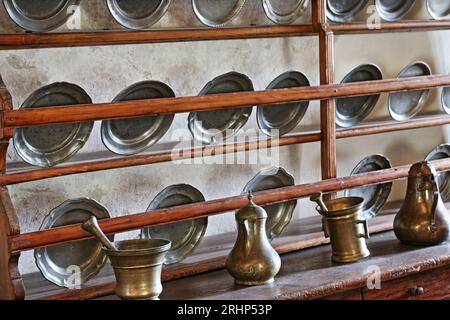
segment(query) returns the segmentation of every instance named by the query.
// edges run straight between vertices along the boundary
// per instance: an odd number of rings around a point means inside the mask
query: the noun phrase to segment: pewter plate
[[[134,1],[126,0],[107,0],[108,7],[111,14],[117,22],[126,28],[133,29],[144,29],[149,27],[158,22],[164,15],[170,6],[171,0],[132,0]]]
[[[232,137],[246,124],[252,112],[252,107],[237,108],[213,111],[194,112],[189,114],[188,121],[189,129],[196,140],[206,144],[212,144]],[[236,72],[231,72],[217,77],[208,83],[201,91],[199,95],[203,95],[249,91],[254,91],[252,82],[247,76]]]
[[[419,90],[417,91],[409,91],[393,93],[389,94],[388,105],[389,111],[393,119],[400,121],[408,120],[418,114],[424,106],[428,98],[430,90]],[[400,72],[398,78],[404,78],[422,76],[428,76],[432,74],[430,67],[425,62],[416,62],[408,66]]]
[[[327,15],[328,19],[334,22],[343,23],[349,22],[353,20],[356,15],[368,4],[368,0],[327,0]]]
[[[415,0],[376,0],[376,6],[378,13],[383,20],[390,21],[395,21],[399,20],[404,16],[405,16],[415,3]]]
[[[23,160],[32,165],[43,167],[50,167],[63,162],[78,152],[84,145],[90,136],[94,123],[92,122],[84,122],[80,123],[76,123],[57,125],[38,126],[21,128],[15,130],[13,140],[16,151]],[[34,92],[22,105],[21,109],[63,105],[88,104],[92,103],[91,99],[83,89],[76,85],[68,83],[54,83],[41,88]]]
[[[342,127],[351,127],[363,120],[370,114],[377,103],[379,99],[380,95],[376,95],[356,97],[340,98],[336,100],[336,123]],[[379,67],[372,64],[365,64],[357,67],[344,77],[341,83],[350,83],[364,81],[382,80],[383,76]]]
[[[430,15],[433,19],[438,20],[443,20],[450,19],[450,1],[446,0],[427,0],[427,8]]]
[[[62,287],[73,287],[77,284],[73,278],[74,275],[79,269],[80,273],[80,286],[96,275],[102,269],[108,259],[102,250],[102,244],[95,239],[90,239],[44,248],[39,248],[34,251],[34,255],[36,263],[43,276],[52,283]],[[42,230],[81,223],[93,215],[98,219],[111,218],[108,210],[97,202],[93,200],[85,198],[69,200],[52,210],[44,219],[40,229]],[[109,236],[112,242],[115,236]]]
[[[290,24],[295,22],[305,11],[308,7],[310,2],[309,0],[263,0],[263,7],[268,18],[273,22],[277,24]]]
[[[208,217],[198,219],[178,222],[165,225],[146,228],[141,230],[141,238],[145,239],[154,238],[167,239],[172,242],[172,247],[168,252],[165,259],[165,264],[173,264],[181,261],[187,257],[197,246],[200,242],[204,235],[208,224]],[[192,186],[183,184],[169,186],[159,193],[150,204],[146,211],[149,211],[205,201],[205,199],[201,192]]]
[[[238,15],[242,9],[246,1],[247,0],[192,0],[192,4],[194,12],[197,17],[204,25],[212,27],[220,27],[224,25]]]
[[[297,103],[292,103],[282,104],[275,106],[258,106],[257,111],[257,120],[260,128],[267,136],[281,136],[295,129],[303,118],[309,106],[309,102],[301,102]],[[289,71],[279,76],[268,85],[267,90],[288,88],[297,87],[310,86],[309,81],[305,75],[299,72],[293,71]]]
[[[362,219],[370,219],[376,216],[386,202],[390,194],[392,187],[392,182],[388,183],[362,187],[345,191],[345,197],[359,197],[364,198],[363,213]],[[354,175],[381,170],[392,168],[389,159],[382,155],[371,155],[362,160],[353,170],[350,175]]]
[[[168,115],[164,116],[150,116],[116,120],[103,121],[101,128],[102,140],[105,146],[111,151],[117,154],[124,155],[132,155],[144,151],[159,141],[169,129],[174,119],[174,115]],[[175,97],[174,93],[168,85],[157,81],[144,81],[135,84],[122,91],[113,101],[124,101]]]
[[[448,114],[450,114],[450,87],[446,87],[442,89],[441,102],[442,109]]]
[[[450,202],[450,172],[444,172],[437,175],[437,180],[441,196],[444,202]],[[450,157],[450,144],[442,144],[437,147],[428,154],[425,160],[428,161],[438,160],[448,158]]]
[[[36,32],[46,32],[55,29],[63,24],[73,15],[77,8],[80,0],[40,0],[36,1],[24,0],[3,0],[6,10],[13,21],[20,27],[26,30]]]
[[[273,167],[271,168],[265,169],[260,172],[252,179],[248,182],[243,191],[243,194],[247,194],[250,191],[255,192],[290,186],[294,186],[295,184],[294,177],[285,170],[286,169]],[[280,235],[290,222],[292,219],[295,208],[297,204],[297,200],[262,207],[267,211],[268,217],[266,224],[266,230],[268,238],[272,240]]]

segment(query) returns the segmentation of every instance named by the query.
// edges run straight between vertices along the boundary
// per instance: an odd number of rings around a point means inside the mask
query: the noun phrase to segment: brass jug
[[[267,213],[263,208],[254,204],[252,195],[249,192],[249,204],[237,212],[235,217],[237,223],[238,233],[236,242],[226,261],[226,266],[228,271],[235,279],[235,284],[251,286],[273,283],[275,275],[279,272],[281,265],[281,260],[278,254],[273,248],[268,239],[266,232],[266,227]]]
[[[394,221],[394,230],[397,237],[402,243],[413,245],[433,245],[441,243],[447,240],[449,236],[449,222],[448,213],[440,195],[438,185],[436,181],[437,172],[431,164],[425,161],[413,165],[409,171],[408,186],[405,200],[400,210],[397,214]]]

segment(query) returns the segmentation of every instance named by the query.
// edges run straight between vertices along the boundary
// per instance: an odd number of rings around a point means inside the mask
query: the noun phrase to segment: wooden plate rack
[[[367,123],[352,128],[335,130],[335,98],[450,86],[450,75],[443,75],[343,84],[334,84],[334,35],[442,30],[450,29],[450,21],[404,21],[381,24],[380,28],[372,29],[364,23],[328,24],[326,17],[326,0],[313,0],[312,5],[312,24],[302,25],[218,28],[163,29],[143,31],[113,31],[36,34],[32,33],[0,35],[0,50],[134,44],[149,43],[259,38],[313,36],[319,37],[320,69],[320,86],[256,92],[109,103],[83,106],[61,106],[18,111],[13,109],[11,97],[4,83],[0,80],[0,299],[24,299],[27,295],[23,279],[18,269],[20,253],[27,250],[85,239],[91,237],[78,225],[74,225],[22,234],[7,187],[11,185],[55,177],[172,161],[172,152],[158,152],[130,157],[117,157],[103,160],[89,159],[81,163],[63,165],[52,168],[15,170],[7,168],[6,158],[8,146],[16,128],[28,126],[135,117],[140,116],[235,108],[242,106],[311,100],[320,100],[321,130],[288,135],[277,140],[259,140],[180,150],[182,158],[201,157],[204,152],[211,155],[237,152],[321,141],[321,153],[322,181],[256,193],[255,202],[259,204],[271,204],[306,197],[317,191],[329,193],[371,184],[376,184],[407,178],[409,165],[350,177],[336,178],[336,140],[353,137],[450,124],[450,116],[442,114],[417,117],[405,122],[386,121]],[[237,196],[172,208],[109,219],[100,223],[107,234],[119,233],[144,227],[217,214],[235,210],[247,204],[246,196]],[[114,292],[114,286],[107,283],[98,283],[81,289],[60,294],[60,298],[80,299],[96,297]],[[175,267],[165,272],[165,278],[170,279],[222,267],[215,262],[197,261],[181,272]],[[445,159],[432,162],[439,172],[450,170],[450,160]],[[304,247],[298,243],[294,245],[285,245],[284,253]],[[391,224],[384,223],[383,229],[391,229]]]

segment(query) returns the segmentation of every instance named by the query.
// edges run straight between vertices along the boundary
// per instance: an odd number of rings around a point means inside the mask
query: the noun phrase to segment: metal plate
[[[407,12],[411,9],[415,2],[415,0],[376,0],[376,6],[378,13],[383,20],[390,21],[396,21],[400,19],[407,14]]]
[[[363,213],[363,219],[370,219],[376,216],[386,202],[390,194],[392,187],[392,182],[388,183],[362,187],[345,191],[345,197],[359,197],[364,198]],[[353,175],[370,172],[392,168],[389,159],[382,155],[370,155],[364,159],[355,167],[351,173]]]
[[[59,286],[66,287],[70,287],[76,284],[72,278],[77,267],[79,267],[81,280],[80,286],[96,275],[100,271],[107,261],[107,256],[103,253],[101,243],[95,239],[89,239],[45,248],[35,249],[34,254],[36,263],[43,276],[48,280]],[[108,210],[97,202],[93,200],[85,198],[69,200],[52,210],[44,219],[40,230],[42,230],[85,222],[90,216],[94,216],[98,219],[111,218]],[[114,236],[109,236],[110,240],[114,241]]]
[[[437,180],[441,196],[444,202],[450,202],[450,172],[444,172],[437,175]],[[444,159],[450,157],[450,144],[442,144],[437,147],[428,154],[425,160],[430,161]]]
[[[36,32],[44,32],[52,30],[64,24],[73,14],[76,10],[80,0],[41,0],[37,1],[23,0],[3,0],[6,10],[13,21],[20,27],[26,30]]]
[[[200,21],[204,24],[211,27],[220,27],[232,20],[235,16],[239,14],[244,5],[247,0],[192,0],[192,4],[195,14]]]
[[[368,0],[327,0],[327,15],[328,19],[334,22],[343,23],[352,21],[355,16],[368,4]]]
[[[144,239],[154,238],[167,239],[172,242],[172,247],[168,252],[165,259],[165,264],[171,264],[179,262],[186,258],[195,248],[199,244],[205,233],[208,222],[208,217],[198,219],[178,222],[160,226],[145,228],[141,230],[141,237]],[[192,186],[183,184],[169,186],[159,193],[150,204],[146,211],[149,211],[177,206],[206,201],[201,192]]]
[[[144,29],[150,27],[161,19],[167,11],[172,0],[132,0],[134,1],[126,0],[107,0],[108,7],[111,14],[117,22],[126,28],[133,29]]]
[[[76,123],[57,125],[39,126],[20,128],[15,131],[13,139],[15,149],[21,158],[25,161],[33,165],[43,167],[51,167],[66,160],[78,152],[84,145],[88,139],[93,128],[94,122],[83,122],[81,123]],[[36,108],[48,106],[83,104],[92,104],[91,99],[83,89],[76,85],[68,83],[54,83],[39,89],[32,94],[23,104],[21,108]]]
[[[225,110],[194,112],[189,114],[188,121],[189,128],[193,136],[196,140],[206,144],[212,144],[234,136],[247,122],[252,112],[252,107],[244,107]],[[201,91],[199,95],[203,95],[249,91],[254,91],[252,81],[246,76],[236,72],[231,72],[217,77],[208,83]]]
[[[117,154],[124,155],[132,155],[144,151],[159,141],[169,129],[174,119],[174,115],[168,115],[164,116],[152,116],[124,119],[105,121],[102,122],[101,131],[103,143],[109,150]],[[144,81],[135,84],[122,91],[113,101],[124,101],[175,97],[173,90],[166,84],[156,81]]]
[[[310,2],[309,0],[263,0],[263,7],[268,18],[273,22],[277,24],[290,24],[295,22],[305,11],[308,7]]]
[[[419,113],[425,104],[428,98],[430,90],[420,90],[416,91],[409,91],[393,93],[389,94],[388,105],[389,111],[393,119],[400,121],[407,120],[413,117]],[[430,67],[425,62],[416,62],[408,66],[400,72],[398,78],[403,78],[421,76],[427,76],[432,74]]]
[[[450,19],[450,1],[446,0],[427,0],[427,8],[429,13],[433,19],[438,20],[443,20]]]
[[[294,186],[295,184],[294,177],[282,168],[273,167],[271,168],[265,169],[260,172],[252,179],[248,182],[243,191],[243,194],[247,194],[250,191],[255,192],[290,186]],[[278,204],[263,206],[269,216],[266,223],[266,231],[269,239],[273,239],[280,235],[290,222],[292,219],[295,208],[297,204],[296,200]]]
[[[309,106],[309,102],[301,102],[297,103],[292,103],[282,104],[275,106],[258,106],[257,111],[257,120],[260,128],[267,136],[281,136],[295,129],[304,116]],[[293,71],[284,73],[271,82],[267,88],[267,90],[297,87],[310,86],[309,81],[305,75],[299,72]]]
[[[336,99],[336,123],[342,127],[350,127],[357,124],[369,115],[379,100],[380,94],[377,95],[343,98]],[[365,64],[357,67],[344,77],[341,83],[348,83],[366,81],[381,80],[383,77],[382,73],[379,67],[373,64]]]
[[[441,102],[442,109],[448,114],[450,114],[450,87],[446,87],[442,89]]]

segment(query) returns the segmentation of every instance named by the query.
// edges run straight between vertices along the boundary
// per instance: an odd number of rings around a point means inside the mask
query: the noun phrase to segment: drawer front
[[[326,297],[325,297],[321,300],[362,300],[362,294],[361,289],[354,289],[356,290],[348,291],[344,292],[333,295]]]
[[[414,275],[387,282],[381,283],[381,290],[370,290],[366,288],[363,289],[363,299],[368,300],[434,300],[450,299],[450,267],[448,267],[424,272]]]

